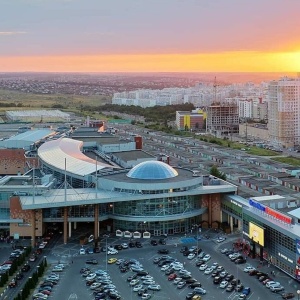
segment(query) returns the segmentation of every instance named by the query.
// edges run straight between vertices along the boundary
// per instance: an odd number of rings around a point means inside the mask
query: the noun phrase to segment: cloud
[[[26,34],[28,32],[18,31],[0,31],[0,36],[9,36],[22,34]]]

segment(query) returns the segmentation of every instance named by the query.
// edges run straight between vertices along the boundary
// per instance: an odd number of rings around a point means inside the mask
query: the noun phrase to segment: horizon
[[[300,20],[298,13],[300,9],[300,2],[289,0],[255,0],[243,3],[239,0],[220,0],[212,2],[201,1],[157,0],[142,2],[134,0],[113,0],[101,3],[97,0],[89,0],[88,5],[81,0],[19,0],[18,3],[9,0],[1,4],[3,14],[0,25],[0,72],[47,72],[111,73],[204,72],[300,72],[300,41],[298,31]]]

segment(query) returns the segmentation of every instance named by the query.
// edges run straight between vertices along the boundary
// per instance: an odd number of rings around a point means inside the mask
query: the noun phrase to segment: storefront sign
[[[249,199],[249,205],[273,217],[278,220],[288,224],[291,224],[292,222],[292,218],[288,217],[283,214],[268,207],[251,199]]]
[[[278,255],[280,257],[281,257],[291,263],[293,263],[293,260],[292,260],[285,255],[279,252]]]
[[[231,203],[240,207],[242,207],[242,205],[232,200],[230,200]]]

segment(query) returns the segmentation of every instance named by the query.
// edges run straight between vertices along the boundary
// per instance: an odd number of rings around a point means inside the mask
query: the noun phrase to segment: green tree
[[[225,173],[220,172],[217,167],[216,165],[213,165],[210,170],[210,174],[214,176],[223,180],[226,180],[226,176]]]

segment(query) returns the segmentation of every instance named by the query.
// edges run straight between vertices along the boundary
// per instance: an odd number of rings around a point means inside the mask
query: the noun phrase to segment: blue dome
[[[139,164],[134,167],[127,173],[127,177],[131,178],[140,179],[166,179],[176,177],[178,174],[176,170],[167,164],[163,162],[159,161],[147,161]]]

